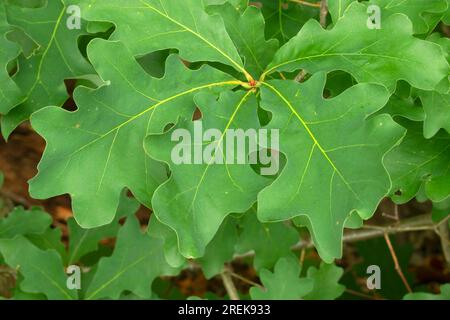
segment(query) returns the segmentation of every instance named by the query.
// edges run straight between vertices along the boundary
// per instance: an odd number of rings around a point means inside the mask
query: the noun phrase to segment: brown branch
[[[379,226],[365,225],[362,229],[346,231],[343,237],[343,242],[349,243],[376,238],[383,237],[385,233],[390,234],[419,231],[434,230],[444,221],[439,222],[439,224],[434,224],[431,218],[431,214],[426,214],[402,220],[401,222],[386,226]],[[301,250],[304,248],[311,248],[315,246],[311,239],[303,239],[290,248],[296,251]],[[235,255],[233,259],[238,259],[255,256],[253,250],[242,254]]]
[[[290,1],[298,4],[307,6],[311,7],[320,8],[321,6],[321,4],[319,2],[315,3],[311,3],[306,1],[298,0],[288,0]]]
[[[327,23],[328,9],[327,0],[321,0],[320,7],[320,23],[323,28],[326,28]]]
[[[11,200],[14,204],[23,206],[26,208],[30,208],[31,206],[29,202],[23,197],[12,192],[11,192],[4,190],[0,190],[0,197],[2,198]]]
[[[444,257],[448,265],[450,266],[450,232],[448,224],[446,222],[447,219],[444,219],[444,223],[440,222],[437,228],[437,232],[439,235],[441,242],[442,249]]]
[[[237,289],[236,288],[230,275],[229,271],[225,269],[221,274],[221,277],[225,288],[231,300],[240,300]]]
[[[395,268],[405,286],[409,293],[412,293],[412,290],[405,277],[402,270],[397,258],[396,254],[391,242],[388,234],[386,233],[384,233],[384,237],[392,257],[394,262]]]
[[[253,286],[255,286],[263,289],[264,287],[261,285],[253,281],[238,274],[230,271],[227,272],[231,275],[231,276],[244,282]]]
[[[382,300],[384,299],[374,296],[373,296],[366,294],[350,289],[346,289],[345,291],[350,294],[355,296],[367,299],[374,300]]]

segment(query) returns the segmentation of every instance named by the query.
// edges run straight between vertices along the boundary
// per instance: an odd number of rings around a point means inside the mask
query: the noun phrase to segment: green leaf
[[[445,129],[450,134],[450,93],[443,94],[435,91],[420,91],[419,95],[422,102],[426,117],[424,123],[424,136],[428,139],[433,137],[441,128]]]
[[[355,0],[336,0],[332,1],[328,1],[328,10],[331,16],[333,23],[335,24],[343,17],[346,10],[350,5],[351,3],[357,1]]]
[[[253,300],[296,300],[304,298],[309,293],[310,293],[314,286],[314,280],[309,278],[299,278],[301,270],[301,268],[298,262],[295,258],[292,257],[288,258],[281,258],[276,265],[273,273],[266,269],[262,269],[260,273],[260,277],[265,289],[254,287],[250,288],[250,295]]]
[[[450,215],[450,197],[449,197],[443,201],[439,202],[433,202],[432,217],[433,221],[437,223],[441,221],[445,218]],[[449,225],[450,227],[450,223],[449,221]]]
[[[235,151],[238,146],[236,137],[228,135],[228,130],[251,130],[259,127],[257,112],[257,100],[252,91],[241,91],[233,92],[229,91],[221,94],[218,100],[211,94],[198,95],[195,100],[202,113],[202,121],[182,120],[166,134],[149,136],[145,141],[146,150],[151,157],[169,164],[171,175],[169,179],[157,189],[152,200],[154,212],[160,221],[176,231],[179,241],[180,252],[187,258],[196,258],[203,256],[206,245],[212,240],[222,222],[229,213],[245,213],[256,200],[258,192],[267,184],[268,180],[256,174],[249,164],[239,164],[240,153]],[[202,149],[202,133],[210,128],[215,131]],[[173,154],[179,155],[184,158],[179,165],[174,163]],[[173,140],[173,131],[182,129],[183,134]],[[206,155],[210,158],[204,158],[200,165],[198,158]],[[249,151],[249,142],[245,140],[245,150]],[[233,148],[230,152],[227,147],[233,143]],[[200,135],[194,130],[203,130]]]
[[[221,226],[212,241],[208,245],[202,258],[198,259],[198,261],[202,268],[204,274],[207,279],[209,279],[222,272],[224,268],[225,263],[232,260],[235,252],[235,246],[238,239],[238,220],[233,217],[228,217]]]
[[[146,134],[162,132],[167,124],[174,123],[179,116],[191,117],[195,109],[192,96],[202,90],[216,92],[224,87],[233,87],[239,84],[228,76],[207,66],[195,71],[188,70],[175,55],[168,58],[165,78],[157,79],[146,74],[125,47],[120,42],[111,42],[95,39],[88,47],[89,57],[101,77],[106,81],[105,85],[96,90],[80,87],[73,93],[79,109],[75,113],[52,107],[46,108],[34,114],[31,120],[34,129],[47,140],[47,145],[44,155],[38,167],[39,171],[38,175],[30,181],[30,192],[34,198],[43,199],[66,193],[71,195],[75,219],[83,227],[90,228],[108,224],[113,220],[123,188],[127,187],[140,202],[149,207],[153,191],[167,178],[164,166],[147,157],[142,146]]]
[[[178,239],[176,233],[171,228],[166,225],[162,223],[157,219],[156,215],[153,214],[150,219],[147,232],[148,232],[150,236],[160,239],[164,245],[164,252],[165,258],[168,264],[174,268],[178,268],[184,266],[186,262],[186,258],[182,256],[178,249]]]
[[[219,14],[223,18],[226,29],[243,59],[245,69],[256,78],[260,76],[271,61],[278,47],[278,42],[274,39],[266,41],[264,33],[265,25],[265,20],[260,10],[252,6],[247,7],[242,14],[234,7],[229,2],[224,5],[209,8],[208,12]]]
[[[20,207],[13,209],[6,218],[0,219],[0,239],[6,239],[13,238],[18,235],[42,234],[48,229],[52,222],[51,216],[43,211],[39,208],[34,208],[28,211],[27,211]]]
[[[310,267],[307,272],[307,277],[313,279],[314,283],[314,286],[311,292],[305,296],[305,299],[310,300],[332,300],[336,299],[342,295],[345,290],[345,286],[338,283],[344,273],[343,269],[333,264],[328,264],[322,263],[319,269],[314,267]]]
[[[258,195],[258,218],[262,221],[278,221],[298,217],[297,222],[308,227],[313,236],[314,242],[323,260],[330,262],[341,255],[342,246],[341,242],[344,223],[355,210],[363,220],[371,217],[381,199],[387,194],[390,188],[390,179],[382,163],[383,156],[403,137],[404,130],[387,115],[381,115],[367,118],[386,104],[389,96],[385,88],[374,84],[360,84],[350,88],[339,96],[327,100],[323,98],[322,94],[326,78],[325,74],[317,74],[306,82],[301,84],[291,81],[282,81],[276,80],[263,83],[261,98],[262,107],[273,114],[273,118],[267,127],[280,129],[280,151],[287,156],[287,163],[279,177]]]
[[[146,233],[141,233],[139,223],[136,218],[130,217],[119,232],[118,238],[114,252],[111,257],[101,259],[94,277],[91,282],[87,291],[85,299],[89,300],[107,298],[118,299],[124,291],[129,291],[143,298],[148,298],[152,296],[151,285],[153,281],[157,276],[164,275],[171,275],[175,274],[177,270],[169,266],[164,259],[163,250],[163,244],[161,240],[150,236]]]
[[[385,19],[395,14],[400,13],[407,15],[411,20],[413,24],[415,34],[424,34],[434,29],[439,19],[434,19],[433,23],[430,25],[431,21],[427,21],[424,17],[425,14],[443,14],[447,9],[447,0],[428,0],[424,1],[410,0],[372,0],[368,3],[371,4],[378,5],[381,9],[382,19]]]
[[[450,284],[445,284],[440,287],[441,292],[440,294],[420,293],[410,293],[405,295],[404,300],[450,300]]]
[[[397,94],[393,94],[390,98],[388,103],[383,109],[378,112],[381,113],[388,113],[394,118],[398,117],[402,117],[414,121],[425,121],[425,114],[423,109],[421,105],[416,103],[413,97],[410,96],[406,98],[403,98]]]
[[[415,197],[422,185],[424,185],[427,196],[434,201],[439,202],[450,196],[450,155],[449,151],[450,145],[450,135],[445,132],[439,132],[434,138],[426,140],[423,136],[420,124],[405,121],[400,123],[409,131],[400,145],[387,155],[385,163],[392,180],[391,198],[397,203],[405,203]]]
[[[259,0],[258,2],[262,4],[262,9],[261,9],[266,21],[266,37],[270,39],[273,38],[277,39],[283,44],[298,33],[301,28],[309,19],[318,18],[319,16],[319,9],[301,5],[284,0]]]
[[[252,210],[243,217],[241,224],[242,229],[240,233],[236,250],[241,253],[245,253],[253,250],[255,253],[254,261],[253,263],[256,270],[260,270],[261,268],[270,269],[273,267],[280,258],[288,256],[292,254],[291,247],[299,241],[299,236],[296,230],[290,226],[282,222],[276,223],[270,223],[264,224],[258,221],[255,212]]]
[[[59,228],[48,228],[44,233],[34,234],[26,234],[26,238],[31,241],[34,245],[42,250],[55,250],[61,257],[64,264],[68,266],[67,254],[65,245],[62,242],[62,230]]]
[[[99,241],[107,238],[111,238],[116,236],[119,229],[119,219],[125,216],[129,216],[136,212],[139,205],[137,201],[128,197],[124,194],[122,194],[121,200],[114,220],[109,224],[98,228],[86,229],[81,228],[73,218],[69,219],[67,223],[69,230],[69,256],[68,260],[70,265],[77,262],[85,255],[98,249]]]
[[[449,66],[440,47],[432,43],[418,39],[412,36],[412,24],[405,15],[394,15],[384,20],[383,28],[370,30],[366,25],[367,21],[366,6],[354,2],[348,9],[332,30],[323,30],[319,23],[313,20],[309,21],[296,36],[280,48],[265,74],[269,74],[275,71],[294,71],[298,69],[305,69],[310,73],[325,71],[343,70],[349,73],[359,82],[370,82],[382,84],[394,91],[397,80],[403,79],[415,87],[426,90],[432,90],[448,75]],[[422,70],[428,70],[424,74]]]
[[[7,7],[7,14],[9,23],[22,29],[39,45],[39,51],[28,59],[23,56],[19,57],[18,72],[14,79],[25,96],[25,101],[10,112],[7,116],[3,117],[1,123],[3,136],[8,137],[18,124],[28,119],[33,112],[49,105],[61,106],[66,101],[68,97],[64,83],[64,79],[77,78],[92,73],[92,69],[78,49],[78,38],[86,32],[82,28],[70,30],[66,25],[66,21],[69,16],[66,13],[67,7],[73,3],[78,4],[77,0],[54,0],[46,2],[46,6],[37,8],[24,8],[11,5]]]
[[[366,5],[366,6],[375,5],[381,8],[381,25],[383,28],[383,20],[395,14],[403,14],[409,17],[413,25],[414,34],[423,34],[433,30],[440,19],[448,8],[447,6],[448,0],[428,0],[424,1],[418,0],[372,0],[362,3]],[[329,4],[330,12],[333,18],[333,21],[337,21],[343,16],[345,11],[354,0],[338,0],[334,1],[330,1]]]
[[[5,258],[7,265],[13,268],[17,268],[24,278],[21,284],[21,289],[30,293],[44,293],[49,300],[72,300],[77,298],[76,291],[71,291],[67,289],[66,282],[67,279],[61,258],[54,250],[46,251],[37,248],[28,240],[22,236],[11,239],[0,239],[0,252]]]
[[[402,298],[407,291],[403,282],[395,268],[395,265],[390,251],[385,240],[382,236],[381,238],[369,239],[355,243],[355,251],[360,258],[352,267],[352,272],[346,272],[341,281],[347,288],[360,292],[367,292],[367,279],[375,273],[367,271],[369,266],[379,266],[381,274],[381,289],[373,289],[366,293],[370,295],[384,298],[397,300]],[[409,263],[413,252],[413,248],[411,244],[402,242],[397,243],[395,237],[390,238],[400,266],[408,283],[412,284],[415,282],[414,275],[410,272]],[[341,298],[346,299],[354,296],[347,294]]]
[[[215,16],[210,16],[205,12],[202,1],[194,0],[166,0],[162,1],[156,0],[128,0],[125,7],[122,0],[83,0],[82,5],[82,14],[87,20],[96,21],[109,21],[115,23],[116,29],[110,40],[120,40],[124,42],[134,55],[140,55],[159,50],[173,48],[178,49],[182,58],[189,61],[213,61],[222,63],[233,67],[237,70],[246,74],[242,61],[233,43],[227,33],[221,17]]]
[[[7,23],[6,17],[5,4],[1,2],[0,7],[0,48],[1,46],[0,55],[1,68],[0,77],[0,114],[6,114],[15,106],[19,103],[23,97],[19,88],[11,78],[8,69],[8,63],[16,58],[19,54],[19,47],[14,43],[7,39],[6,35],[14,29]]]

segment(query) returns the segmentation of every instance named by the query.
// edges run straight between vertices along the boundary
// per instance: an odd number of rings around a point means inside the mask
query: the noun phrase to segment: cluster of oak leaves
[[[342,235],[344,228],[357,228],[373,214],[380,201],[387,195],[400,205],[414,198],[434,201],[434,219],[443,219],[450,208],[450,147],[449,40],[439,31],[442,24],[450,25],[450,2],[446,0],[372,0],[368,1],[330,0],[327,27],[318,23],[319,9],[287,1],[263,0],[249,4],[244,0],[5,0],[0,3],[0,100],[1,132],[5,139],[23,122],[31,119],[31,125],[48,143],[36,177],[30,181],[30,194],[38,200],[69,193],[75,217],[68,221],[70,237],[68,249],[61,243],[61,230],[51,228],[51,217],[39,209],[28,211],[18,208],[0,221],[0,263],[18,271],[14,299],[81,299],[157,298],[150,284],[161,275],[176,275],[194,258],[208,278],[218,275],[234,254],[255,251],[253,263],[265,288],[255,287],[250,290],[251,299],[335,299],[345,290],[338,282],[344,271],[331,263],[342,255]],[[279,129],[282,170],[275,176],[261,176],[257,167],[248,165],[172,165],[170,158],[172,148],[171,131],[178,127],[192,130],[192,117],[198,107],[204,128]],[[310,267],[304,275],[290,247],[298,241],[300,226],[307,227],[324,262],[319,268]],[[82,290],[68,290],[64,268],[74,264],[83,265]],[[143,233],[134,213],[140,203],[154,210],[147,231]],[[60,108],[68,98],[65,81],[74,78],[76,112]],[[368,5],[377,5],[381,11],[380,28],[370,28],[368,22]],[[99,250],[99,240],[118,236],[113,253]],[[441,298],[450,297],[449,286],[442,286]],[[79,28],[69,20],[77,19],[81,13]],[[124,190],[129,190],[135,197],[129,198]],[[124,225],[118,221],[128,216]]]

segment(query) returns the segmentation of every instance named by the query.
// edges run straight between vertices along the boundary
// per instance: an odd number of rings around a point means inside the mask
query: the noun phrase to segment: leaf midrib
[[[319,58],[323,57],[342,56],[342,57],[349,56],[359,56],[378,57],[395,60],[398,60],[407,63],[415,63],[416,61],[411,60],[393,56],[377,54],[365,53],[351,53],[345,52],[343,53],[331,53],[308,56],[294,59],[286,61],[277,65],[273,66],[263,73],[262,80],[267,75],[271,73],[279,68],[292,63],[298,62],[303,60],[307,60]]]
[[[233,64],[238,70],[244,74],[244,75],[249,76],[249,74],[241,64],[237,62],[227,54],[221,49],[212,43],[207,39],[200,34],[201,33],[196,32],[187,26],[178,21],[171,17],[166,13],[164,13],[149,4],[143,0],[139,0],[144,6],[151,10],[152,10],[170,21],[182,28],[191,33],[207,44],[209,46],[218,52]]]
[[[270,84],[266,82],[262,82],[263,85],[267,87],[271,90],[287,105],[291,112],[295,115],[302,125],[312,140],[314,144],[320,151],[327,161],[338,175],[347,187],[361,204],[363,202],[358,195],[347,181],[341,172],[337,167],[324,149],[316,138],[313,133],[304,120],[298,113],[289,101],[283,94]]]

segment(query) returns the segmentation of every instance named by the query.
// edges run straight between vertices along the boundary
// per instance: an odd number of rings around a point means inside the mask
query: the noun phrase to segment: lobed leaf
[[[372,114],[385,105],[389,96],[385,88],[374,84],[360,84],[352,87],[340,95],[328,100],[324,99],[322,94],[325,83],[325,74],[317,74],[303,84],[290,81],[275,80],[263,83],[261,98],[262,107],[272,113],[273,117],[267,128],[280,130],[280,151],[286,155],[287,161],[283,171],[274,182],[258,195],[258,218],[262,221],[279,221],[297,217],[297,222],[308,227],[314,239],[315,244],[322,258],[327,262],[340,256],[342,248],[341,239],[345,222],[354,210],[363,220],[371,217],[379,202],[390,190],[390,180],[382,162],[384,156],[403,136],[404,130],[387,115],[381,115],[366,119]]]
[[[66,193],[71,195],[75,220],[83,227],[91,228],[111,223],[116,212],[122,190],[127,187],[140,202],[150,208],[153,191],[166,179],[166,172],[163,165],[147,157],[143,148],[144,137],[151,133],[161,133],[169,123],[175,123],[178,117],[183,115],[190,117],[196,108],[192,100],[194,95],[202,90],[216,92],[225,87],[233,87],[239,84],[228,76],[207,66],[195,71],[188,70],[175,55],[168,58],[165,77],[161,79],[153,78],[145,73],[127,49],[121,43],[95,40],[89,44],[88,54],[99,75],[105,80],[105,84],[96,90],[80,87],[75,92],[74,97],[79,109],[73,113],[54,107],[45,108],[34,114],[31,120],[34,129],[47,140],[47,147],[38,168],[38,175],[30,181],[30,192],[34,197],[43,199]]]
[[[263,75],[267,75],[275,71],[294,71],[300,69],[305,69],[310,73],[325,71],[343,70],[349,73],[359,82],[370,82],[382,84],[394,91],[397,81],[402,79],[408,82],[414,87],[426,90],[432,90],[448,75],[449,67],[439,46],[416,38],[412,36],[412,24],[405,15],[394,15],[384,20],[383,28],[370,30],[367,26],[366,6],[354,2],[345,12],[343,16],[331,30],[323,30],[317,21],[310,20],[294,38],[280,48]],[[427,70],[426,74],[422,70]]]
[[[181,253],[188,258],[196,258],[203,255],[206,246],[213,238],[226,216],[231,213],[244,213],[256,202],[257,193],[268,183],[267,179],[255,173],[249,164],[240,164],[238,157],[243,156],[238,152],[238,138],[228,135],[228,130],[254,130],[259,127],[257,112],[257,101],[252,91],[242,91],[232,92],[228,91],[221,94],[218,100],[212,94],[198,95],[195,100],[202,113],[202,119],[197,121],[183,120],[168,132],[160,136],[153,135],[146,138],[146,150],[151,157],[168,164],[171,170],[171,177],[157,189],[152,200],[154,212],[160,221],[175,230],[177,234]],[[211,129],[215,130],[203,147],[202,137],[195,130],[201,127],[202,132]],[[174,163],[174,154],[184,157],[181,163]],[[173,133],[178,129],[185,130],[185,134],[174,137]],[[249,143],[247,138],[244,145],[247,153],[250,149]],[[178,150],[181,143],[183,150]]]
[[[78,38],[86,33],[84,29],[69,29],[66,25],[67,18],[66,13],[68,6],[79,2],[74,0],[55,0],[46,2],[45,6],[36,8],[28,8],[11,5],[7,6],[7,17],[10,24],[21,29],[39,45],[39,49],[35,54],[28,58],[20,55],[18,63],[18,72],[14,77],[15,82],[21,90],[25,97],[24,101],[1,119],[2,134],[6,137],[22,122],[28,119],[32,113],[48,105],[55,105],[60,106],[69,98],[65,87],[64,80],[82,77],[93,72],[92,68],[83,56],[78,48]]]

